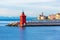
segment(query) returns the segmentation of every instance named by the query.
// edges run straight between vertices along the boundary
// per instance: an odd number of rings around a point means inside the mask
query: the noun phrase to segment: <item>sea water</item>
[[[26,26],[22,31],[20,27],[15,27],[11,26],[13,27],[7,26],[6,26],[8,23],[13,22],[19,22],[17,21],[0,21],[0,40],[60,40],[60,26],[34,26],[36,27],[32,26]]]

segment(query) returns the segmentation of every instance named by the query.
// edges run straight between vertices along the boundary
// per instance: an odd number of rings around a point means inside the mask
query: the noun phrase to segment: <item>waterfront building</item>
[[[38,20],[44,20],[46,18],[43,14],[43,11],[42,14],[38,16]]]
[[[56,19],[60,19],[60,13],[57,13],[56,15]]]
[[[50,15],[48,17],[49,20],[55,20],[56,19],[56,15],[54,14]]]
[[[40,15],[39,14],[38,20],[44,20],[46,18],[44,16]]]
[[[52,14],[48,16],[43,15],[43,11],[41,15],[39,15],[38,20],[43,20],[47,19],[52,20],[60,19],[60,13],[54,14]]]

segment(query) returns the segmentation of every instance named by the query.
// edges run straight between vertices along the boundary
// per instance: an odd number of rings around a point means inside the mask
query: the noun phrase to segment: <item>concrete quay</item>
[[[22,25],[25,26],[60,26],[60,22],[52,22],[54,23],[50,22],[28,22],[25,24]],[[12,23],[5,25],[8,26],[19,26],[20,25],[19,21],[18,23]]]

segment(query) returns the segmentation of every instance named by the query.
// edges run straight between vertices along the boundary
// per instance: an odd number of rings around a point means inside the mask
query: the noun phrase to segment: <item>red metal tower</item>
[[[26,24],[26,17],[23,11],[22,14],[20,17],[20,27],[21,27],[25,26],[23,25]]]

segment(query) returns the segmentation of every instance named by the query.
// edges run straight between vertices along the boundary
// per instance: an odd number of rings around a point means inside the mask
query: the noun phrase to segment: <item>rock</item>
[[[20,24],[18,23],[10,23],[5,26],[18,26]]]

